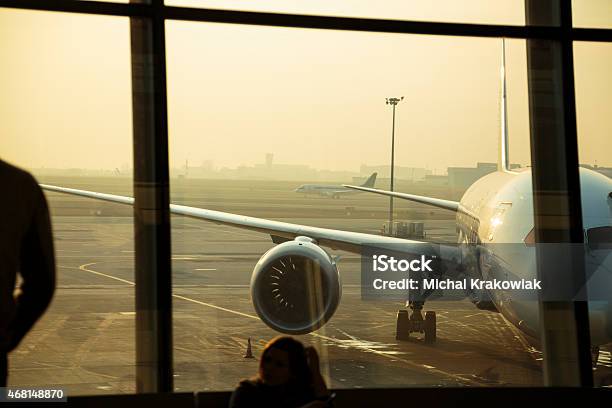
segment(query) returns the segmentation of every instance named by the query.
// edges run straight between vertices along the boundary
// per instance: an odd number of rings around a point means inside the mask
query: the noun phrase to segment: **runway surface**
[[[64,387],[69,395],[135,392],[134,271],[132,220],[129,209],[84,199],[48,194],[53,215],[58,269],[58,289],[51,308],[10,358],[11,372],[8,385],[55,385]],[[336,314],[322,330],[298,338],[320,351],[323,374],[331,387],[480,386],[542,386],[541,355],[516,328],[505,321],[500,314],[478,310],[468,301],[427,302],[425,310],[436,310],[438,318],[438,342],[434,345],[426,345],[418,339],[406,342],[395,341],[396,311],[404,306],[401,302],[381,301],[362,301],[360,295],[360,261],[357,255],[333,252],[342,256],[339,267],[342,276],[343,296]],[[269,236],[180,217],[172,217],[174,378],[176,391],[231,390],[240,379],[252,376],[257,372],[258,359],[244,359],[247,339],[251,338],[255,357],[259,356],[264,344],[277,334],[258,319],[251,304],[248,285],[253,267],[261,255],[273,245]],[[282,221],[375,233],[380,229],[388,200],[360,196],[337,200],[304,197],[286,191],[286,184],[268,182],[270,189],[251,189],[248,195],[242,194],[244,184],[221,183],[207,193],[196,188],[192,194],[186,182],[183,190],[175,189],[174,202],[258,216],[277,209]],[[426,208],[423,213],[428,238],[439,241],[454,241],[454,221]],[[595,374],[596,384],[605,385],[612,383],[612,366],[609,349],[603,348]],[[98,190],[130,195],[119,186],[100,185]],[[200,197],[226,197],[213,205]],[[422,206],[403,210],[417,216]]]

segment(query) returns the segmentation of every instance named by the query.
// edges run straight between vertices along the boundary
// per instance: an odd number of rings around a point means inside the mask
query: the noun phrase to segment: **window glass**
[[[599,28],[612,28],[612,3],[607,0],[572,0],[572,17],[574,27]]]
[[[505,39],[505,53],[506,67],[505,71],[506,81],[506,96],[509,150],[509,160],[512,167],[519,167],[524,168],[531,167],[529,115],[527,75],[527,53],[525,40],[521,40]],[[501,116],[499,119],[501,124]]]
[[[2,9],[0,15],[0,88],[4,91],[0,103],[0,158],[33,172],[39,183],[132,196],[132,145],[129,23],[128,19]],[[133,248],[132,208],[58,193],[46,193],[53,225],[57,267],[57,287],[52,304],[16,350],[9,355],[9,386],[62,386],[69,395],[135,392]]]
[[[389,198],[370,194],[345,194],[342,184],[361,184],[376,171],[375,188],[388,189],[393,110],[384,99],[403,96],[395,108],[395,191],[459,201],[471,185],[495,170],[501,126],[501,39],[456,38],[255,27],[179,22],[167,22],[168,92],[172,199],[174,203],[295,224],[381,235],[389,215]],[[337,260],[343,292],[336,313],[320,330],[296,337],[319,350],[323,374],[331,387],[345,388],[432,385],[454,386],[513,385],[542,385],[540,356],[520,329],[481,304],[480,310],[465,296],[458,301],[427,301],[424,311],[437,311],[437,343],[433,347],[423,344],[423,334],[413,333],[408,341],[396,340],[397,312],[405,309],[403,300],[362,300],[360,255],[323,246]],[[264,344],[279,334],[259,318],[252,300],[263,294],[252,290],[252,273],[267,250],[277,248],[269,235],[191,218],[172,218],[174,307],[175,385],[178,390],[232,390],[241,379],[255,376]],[[450,243],[459,240],[454,212],[398,199],[394,201],[395,220],[408,224],[397,232],[400,237]],[[510,133],[524,143],[528,131],[524,43],[511,41],[507,47],[508,91],[511,116]],[[495,241],[508,230],[522,251],[526,248],[522,240],[533,226],[532,214],[502,203],[509,228],[497,225]],[[528,163],[528,147],[517,148],[517,162]],[[254,359],[247,358],[249,338]],[[464,235],[470,220],[461,220]],[[473,231],[474,242],[485,231]],[[512,225],[517,216],[527,224]]]
[[[609,96],[612,92],[612,81],[608,75],[612,68],[612,44],[602,43],[576,42],[574,46],[574,56],[577,122],[580,164],[602,167],[601,171],[606,171],[602,168],[612,167],[612,140],[609,136],[612,132],[612,118],[610,118]],[[607,172],[608,178],[612,175]]]
[[[532,225],[525,41],[510,40],[505,43],[508,130],[511,161],[524,181],[506,197],[494,196],[501,191],[482,181],[496,178],[499,135],[503,126],[500,71],[502,40],[326,31],[180,22],[167,22],[168,96],[172,203],[302,225],[379,235],[389,234],[389,198],[345,189],[345,183],[390,189],[391,134],[395,141],[395,191],[466,203],[485,200],[480,226],[468,217],[435,207],[394,199],[392,233],[398,237],[442,243],[461,242],[518,244],[517,250],[532,251],[509,266],[533,273],[533,248],[528,241]],[[129,19],[0,10],[0,84],[6,96],[0,100],[0,158],[30,170],[41,183],[132,196],[132,145]],[[321,329],[296,337],[319,350],[323,375],[332,388],[415,386],[542,385],[541,355],[519,316],[534,317],[537,303],[513,302],[494,294],[489,308],[463,297],[457,301],[428,300],[424,310],[438,312],[436,345],[423,344],[422,334],[412,334],[409,341],[397,340],[398,310],[407,310],[399,299],[364,300],[361,254],[332,248],[322,243],[330,262],[337,262],[342,290],[335,313]],[[48,192],[58,265],[58,288],[52,306],[10,358],[9,386],[57,385],[65,387],[69,395],[135,392],[132,208]],[[252,273],[264,254],[284,241],[283,237],[173,215],[172,234],[175,390],[231,390],[239,380],[255,375],[264,344],[278,334],[257,315],[255,303],[264,295],[253,290]],[[576,43],[574,48],[580,164],[605,184],[611,177],[609,103],[610,44]],[[355,7],[350,13],[327,5],[277,10],[263,3],[252,10],[500,24],[523,24],[523,19],[495,20],[466,14],[435,16],[434,11],[406,17]],[[609,339],[596,323],[610,311],[603,306],[591,315],[592,344],[598,348],[595,385],[610,385]],[[606,243],[611,217],[583,204],[586,240]],[[610,197],[589,201],[590,187],[583,183],[583,202],[609,205]],[[491,258],[476,259],[475,272],[491,266]],[[184,2],[179,5],[213,7],[220,6]],[[573,21],[581,21],[576,0]]]
[[[590,313],[596,318],[591,318],[591,337],[593,356],[597,359],[595,381],[595,386],[606,386],[610,382],[597,375],[598,371],[610,369],[610,347],[603,344],[605,337],[599,316],[605,315],[610,300],[609,295],[612,283],[608,280],[612,250],[610,243],[612,239],[612,195],[612,141],[610,137],[612,130],[612,119],[610,115],[610,96],[612,92],[612,81],[608,73],[612,70],[612,44],[606,43],[575,42],[574,47],[574,60],[579,160],[581,167],[581,176],[583,223],[588,249],[585,256],[587,276],[589,279],[587,284]]]

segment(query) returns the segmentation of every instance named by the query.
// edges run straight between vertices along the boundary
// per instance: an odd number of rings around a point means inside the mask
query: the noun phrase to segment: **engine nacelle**
[[[274,247],[264,254],[255,266],[251,280],[251,295],[254,307],[261,320],[276,331],[288,334],[303,334],[311,332],[323,326],[333,315],[339,303],[341,295],[341,286],[337,267],[330,255],[316,244],[314,240],[306,237],[298,237],[293,241],[285,242]]]

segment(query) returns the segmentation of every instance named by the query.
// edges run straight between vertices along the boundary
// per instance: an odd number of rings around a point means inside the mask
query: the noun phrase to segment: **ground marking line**
[[[122,282],[134,286],[135,284],[136,283],[127,280],[116,277],[99,272],[89,269],[86,268],[90,266],[99,263],[97,262],[94,262],[85,264],[79,266],[78,269],[95,274],[101,276],[102,276]]]
[[[436,369],[426,365],[418,364],[406,359],[401,358],[396,355],[390,355],[386,353],[366,346],[354,345],[347,345],[342,340],[319,334],[312,331],[309,335],[320,338],[344,347],[349,347],[379,355],[388,359],[397,360],[401,361],[410,366],[415,368],[427,370],[429,373],[439,375],[473,385],[483,385],[476,381],[454,374],[446,372],[442,370]],[[212,308],[256,320],[261,320],[257,316],[229,309],[176,294],[172,294],[172,297]],[[134,282],[129,281],[89,269],[88,267],[98,263],[94,262],[81,265],[78,269],[127,283],[134,286]],[[346,335],[357,341],[362,341],[353,336],[349,336],[346,332],[342,332]]]

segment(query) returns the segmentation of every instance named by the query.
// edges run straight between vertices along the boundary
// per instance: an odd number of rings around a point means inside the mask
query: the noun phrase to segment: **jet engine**
[[[341,284],[336,264],[327,252],[317,245],[315,241],[307,237],[298,237],[294,240],[282,243],[271,249],[262,256],[254,268],[251,280],[251,295],[254,307],[261,320],[276,331],[288,334],[303,334],[311,332],[323,326],[333,315],[339,303],[341,295]]]

